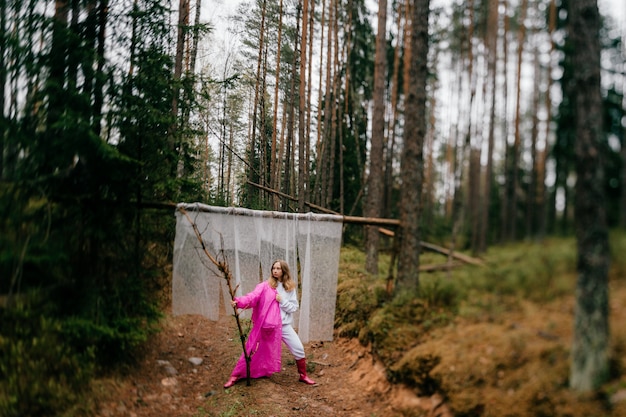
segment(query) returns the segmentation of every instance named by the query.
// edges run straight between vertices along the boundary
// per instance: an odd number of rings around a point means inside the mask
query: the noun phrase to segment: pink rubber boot
[[[316,382],[312,380],[307,376],[306,369],[306,360],[307,359],[303,358],[302,359],[296,360],[297,368],[300,376],[299,381],[305,383],[309,385],[314,385],[317,383]]]

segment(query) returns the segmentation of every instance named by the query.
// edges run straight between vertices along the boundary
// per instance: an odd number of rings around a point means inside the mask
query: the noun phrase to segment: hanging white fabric
[[[207,251],[215,257],[224,257],[232,273],[235,285],[239,285],[238,296],[252,291],[257,284],[269,277],[272,262],[278,259],[286,260],[299,289],[300,308],[294,318],[294,324],[303,342],[332,340],[342,228],[342,217],[337,215],[307,213],[301,214],[234,208],[215,207],[198,203],[181,203],[176,207],[185,209],[200,233]],[[174,315],[198,314],[216,321],[220,316],[220,311],[230,314],[230,298],[224,277],[207,258],[188,218],[176,209],[176,232],[174,244],[172,290],[172,310]]]

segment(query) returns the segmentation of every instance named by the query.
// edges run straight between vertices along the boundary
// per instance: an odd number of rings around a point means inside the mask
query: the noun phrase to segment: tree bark
[[[580,0],[569,3],[570,21],[569,34],[572,40],[572,62],[576,70],[574,74],[576,92],[575,103],[576,136],[575,149],[577,179],[575,189],[575,210],[578,259],[577,264],[578,279],[577,280],[570,376],[570,387],[579,391],[589,391],[599,388],[609,377],[608,349],[609,345],[609,325],[608,274],[610,255],[606,217],[603,162],[603,111],[601,91],[600,62],[601,46],[599,36],[601,23],[596,0]]]
[[[273,121],[272,138],[271,142],[270,171],[270,188],[278,188],[278,184],[280,183],[277,159],[277,146],[278,124],[279,93],[280,89],[280,73],[281,53],[282,31],[283,5],[283,1],[280,0],[279,7],[278,35],[277,42],[276,64],[275,83],[274,98]],[[278,210],[279,203],[276,194],[271,197],[273,211],[274,210]]]
[[[299,92],[299,135],[298,158],[299,167],[298,184],[298,210],[300,213],[304,212],[305,206],[304,202],[307,200],[305,185],[307,159],[305,158],[306,140],[305,135],[306,93],[306,86],[307,44],[309,12],[309,5],[308,0],[304,0],[302,7],[302,24],[300,48]]]
[[[331,119],[330,124],[330,129],[328,149],[329,156],[328,165],[328,181],[325,196],[325,202],[324,207],[330,208],[333,199],[334,191],[335,167],[337,140],[338,112],[338,96],[340,84],[339,57],[339,0],[334,0],[333,4],[334,12],[333,10],[334,18],[332,21],[333,31],[333,55],[332,66],[334,70],[332,78],[332,96],[330,112]]]
[[[335,33],[334,27],[335,17],[335,6],[336,0],[330,0],[328,6],[327,42],[326,57],[326,66],[324,102],[323,111],[323,124],[322,128],[323,132],[319,154],[320,161],[318,165],[321,172],[318,174],[321,178],[318,191],[319,196],[318,201],[320,205],[326,207],[327,203],[327,193],[329,178],[332,172],[330,165],[330,143],[332,135],[331,130],[331,122],[333,110],[333,106],[331,102],[332,91],[333,63],[332,57],[333,45],[333,40]]]
[[[500,239],[505,242],[508,238],[507,228],[508,228],[508,210],[510,203],[509,191],[511,178],[508,171],[510,154],[509,156],[508,133],[509,128],[508,117],[508,65],[508,55],[509,47],[508,36],[510,24],[509,10],[509,0],[502,0],[503,25],[504,29],[502,38],[503,66],[502,74],[503,74],[502,100],[503,106],[503,113],[502,118],[503,122],[502,145],[505,149],[503,162],[504,170],[503,175],[505,183],[503,187],[500,214]]]
[[[619,211],[619,225],[621,229],[626,230],[626,129],[623,129],[622,137],[621,158],[622,163],[621,180],[621,193],[619,203],[620,210]],[[626,104],[625,102],[624,108],[626,108]]]
[[[366,217],[379,217],[382,208],[383,154],[385,115],[385,94],[386,72],[386,36],[387,0],[379,0],[378,5],[378,17],[375,58],[372,127],[372,135],[371,139],[369,172],[367,184],[367,196],[364,211]],[[366,237],[365,243],[366,257],[366,268],[367,272],[374,275],[378,274],[378,257],[379,235],[377,227],[365,227]]]
[[[461,201],[461,213],[457,213],[459,224],[458,230],[468,229],[470,233],[470,244],[473,252],[476,253],[476,238],[479,218],[478,207],[480,187],[480,155],[482,146],[481,141],[482,135],[475,135],[475,125],[479,123],[479,119],[474,117],[477,105],[476,98],[477,86],[480,72],[477,68],[478,62],[473,43],[475,35],[475,0],[467,1],[469,18],[467,46],[468,58],[469,85],[470,91],[468,108],[467,129],[465,136],[465,144],[463,148],[463,154],[459,186],[460,190],[464,188],[462,182],[465,159],[468,165],[466,194],[465,207]],[[467,226],[463,227],[463,217],[467,217]],[[463,215],[464,210],[468,215]],[[454,236],[455,244],[457,236]]]
[[[304,184],[304,192],[306,200],[310,200],[312,195],[310,178],[311,162],[311,113],[313,77],[314,49],[315,23],[315,1],[310,2],[309,21],[308,47],[307,70],[306,100],[305,133],[305,141],[304,157],[305,161]]]
[[[6,57],[6,38],[3,34],[0,38],[0,116],[4,121],[6,116],[5,111],[5,86],[7,81],[8,71],[7,72],[8,64]],[[5,147],[6,123],[0,123],[0,180],[4,180],[6,178],[5,165]],[[6,28],[6,14],[7,10],[6,6],[6,2],[3,0],[0,3],[0,33],[7,33]]]
[[[509,199],[509,206],[507,214],[508,224],[507,230],[508,238],[512,240],[516,239],[517,235],[518,205],[517,201],[519,186],[519,181],[518,168],[521,152],[521,133],[520,129],[521,117],[521,90],[522,64],[526,30],[525,23],[527,12],[528,0],[522,0],[520,24],[518,31],[517,56],[516,91],[514,143],[512,148],[509,169],[507,174],[510,176]]]
[[[621,175],[622,181],[621,183],[622,187],[619,202],[619,226],[622,230],[626,230],[626,128],[622,127],[622,149],[620,153],[622,157],[622,171]],[[626,77],[622,76],[622,91],[626,91]],[[622,56],[626,56],[626,43],[622,42]],[[626,75],[626,61],[622,63],[622,73]],[[622,99],[622,108],[626,109],[626,95]]]
[[[67,47],[67,29],[69,14],[69,6],[67,1],[63,0],[56,0],[52,31],[52,40],[50,56],[50,67],[48,79],[48,104],[46,125],[47,131],[51,133],[46,139],[44,146],[46,152],[43,165],[44,171],[52,171],[55,167],[49,165],[54,164],[54,156],[50,154],[54,146],[54,142],[58,139],[55,133],[56,125],[63,111],[65,93],[63,92],[66,79],[67,59],[68,52]]]
[[[317,130],[317,136],[315,149],[317,153],[317,171],[312,189],[311,200],[320,204],[320,193],[317,191],[321,189],[322,182],[321,178],[323,171],[323,137],[324,127],[322,123],[324,96],[322,93],[322,85],[324,70],[324,44],[326,5],[326,0],[322,0],[322,7],[320,27],[320,42],[319,61],[320,59],[318,78],[318,95]],[[328,32],[331,32],[328,27]]]
[[[93,108],[92,115],[93,119],[94,133],[99,136],[101,132],[101,128],[102,110],[104,102],[104,88],[105,80],[104,67],[106,60],[105,54],[106,38],[106,30],[108,19],[109,4],[108,0],[101,0],[98,9],[98,28],[96,62],[96,75],[95,79]]]
[[[262,184],[266,185],[271,181],[268,160],[268,149],[267,147],[269,142],[267,125],[268,121],[267,113],[267,82],[268,60],[268,50],[269,46],[268,42],[264,42],[265,46],[263,52],[260,92],[260,101],[259,99],[260,109],[259,137],[260,181]],[[265,193],[261,193],[258,201],[261,207],[265,207],[270,197]]]
[[[477,252],[484,253],[487,248],[490,213],[491,201],[491,194],[493,178],[493,159],[495,140],[496,106],[497,82],[498,35],[499,17],[498,4],[499,0],[490,0],[489,15],[489,23],[487,29],[487,45],[488,75],[490,82],[490,98],[489,115],[488,138],[487,161],[483,182],[483,198],[481,202],[481,218]]]
[[[259,31],[259,44],[257,60],[256,72],[254,90],[254,100],[252,112],[252,124],[248,152],[248,161],[250,168],[248,179],[254,182],[259,182],[256,173],[256,165],[255,161],[257,157],[256,152],[256,143],[257,127],[259,115],[259,108],[261,84],[261,75],[265,40],[264,36],[265,32],[266,4],[266,0],[262,0],[261,19]],[[254,188],[248,186],[248,198],[251,199],[248,203],[252,203],[254,195],[258,194]]]
[[[344,159],[344,119],[345,115],[349,115],[349,103],[352,98],[351,91],[351,63],[349,58],[351,52],[353,25],[353,7],[352,0],[348,0],[347,9],[348,7],[347,16],[346,31],[347,38],[343,48],[344,60],[343,58],[345,75],[344,80],[344,107],[340,118],[339,141],[339,213],[345,214],[345,182]]]
[[[551,130],[552,114],[552,105],[551,90],[553,85],[551,71],[552,73],[552,65],[555,48],[554,33],[556,29],[556,0],[550,0],[548,19],[548,31],[550,39],[550,58],[548,67],[546,73],[547,85],[544,98],[547,124],[545,122],[545,145],[540,154],[539,169],[540,169],[539,178],[546,178],[548,150],[552,145],[550,141],[552,129]],[[538,219],[538,237],[543,238],[547,232],[548,208],[548,192],[545,181],[539,184],[538,191],[539,192],[538,199],[539,206]]]
[[[395,154],[395,134],[398,115],[398,98],[400,90],[399,85],[400,73],[401,67],[400,62],[400,54],[405,37],[405,33],[404,16],[406,8],[404,4],[398,4],[398,12],[396,21],[397,41],[394,51],[393,71],[391,85],[391,113],[389,122],[388,133],[385,150],[385,156],[384,185],[383,189],[384,195],[384,200],[382,212],[385,217],[389,217],[391,212],[394,176],[393,175],[393,162]]]
[[[186,39],[186,29],[189,24],[190,4],[189,0],[179,0],[179,15],[177,29],[177,39],[173,81],[176,83],[181,81],[183,67],[183,62]],[[180,87],[176,85],[174,95],[173,93],[171,108],[172,108],[173,124],[170,131],[170,146],[172,151],[176,149],[175,137],[175,133],[177,129],[179,106]]]
[[[291,66],[291,74],[289,90],[289,98],[287,107],[287,122],[286,143],[284,157],[284,170],[283,185],[282,189],[284,193],[289,194],[291,193],[292,165],[292,149],[294,144],[295,124],[296,78],[297,80],[297,60],[293,59]],[[296,39],[300,29],[299,23],[300,21],[300,8],[297,8],[296,25]]]
[[[534,86],[531,112],[532,116],[530,156],[532,162],[531,166],[530,181],[528,188],[526,203],[526,223],[525,232],[526,236],[534,238],[537,236],[537,227],[538,223],[537,219],[539,204],[538,206],[539,187],[545,180],[540,176],[540,157],[538,147],[539,121],[539,112],[542,76],[539,55],[539,47],[534,47]]]
[[[419,287],[419,257],[421,230],[419,226],[421,205],[420,200],[422,187],[423,169],[423,143],[426,133],[427,118],[426,113],[426,91],[428,71],[427,63],[428,51],[428,34],[429,0],[413,0],[411,9],[407,16],[411,16],[408,58],[409,67],[408,72],[409,77],[405,81],[407,95],[406,100],[406,114],[411,116],[407,118],[405,125],[404,142],[401,166],[401,172],[403,192],[400,204],[400,245],[397,278],[396,294],[402,291],[416,291]]]

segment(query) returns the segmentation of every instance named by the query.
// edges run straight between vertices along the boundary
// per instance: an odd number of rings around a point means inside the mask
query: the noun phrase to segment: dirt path
[[[366,349],[354,341],[337,339],[332,342],[310,343],[305,346],[310,366],[315,368],[309,374],[319,385],[311,386],[299,382],[294,361],[287,349],[283,346],[283,371],[268,378],[253,380],[248,387],[245,379],[226,391],[223,387],[241,351],[233,317],[223,317],[220,321],[214,322],[198,316],[167,317],[164,330],[151,341],[143,363],[129,375],[106,390],[110,394],[98,404],[98,416],[107,417],[128,416],[132,417],[223,416],[401,416],[403,408],[420,409],[423,416],[439,416],[447,414],[437,398],[417,398],[409,390],[389,385],[384,376],[384,370],[373,362]],[[198,366],[190,362],[190,358],[203,359]]]

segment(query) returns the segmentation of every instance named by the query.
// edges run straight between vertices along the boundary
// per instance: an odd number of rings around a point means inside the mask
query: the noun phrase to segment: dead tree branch
[[[220,260],[209,252],[207,248],[200,232],[196,224],[189,215],[187,211],[182,207],[178,207],[178,209],[187,219],[191,225],[204,253],[209,259],[218,269],[226,281],[231,300],[234,300],[238,286],[233,287],[232,282],[232,274],[226,261],[225,256]],[[239,334],[246,363],[247,385],[251,386],[250,367],[251,357],[247,350],[245,345],[246,337],[240,319],[237,307],[233,307],[233,310]]]

